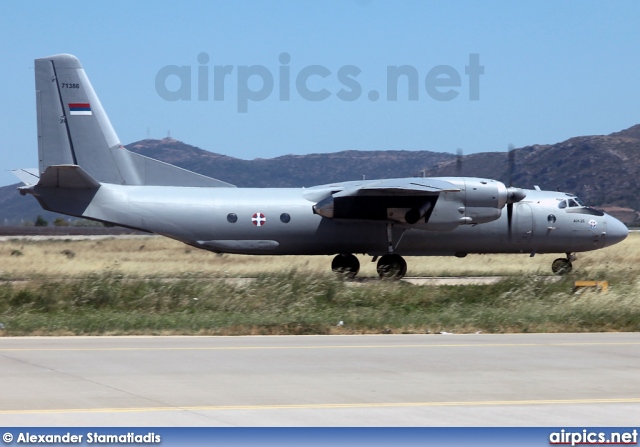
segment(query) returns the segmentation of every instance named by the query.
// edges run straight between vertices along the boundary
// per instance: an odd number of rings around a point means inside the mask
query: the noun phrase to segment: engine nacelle
[[[501,182],[495,180],[476,178],[445,178],[444,180],[459,186],[462,191],[456,192],[442,192],[426,225],[426,229],[445,231],[455,229],[458,225],[471,224],[478,224],[490,222],[499,219],[506,204],[522,200],[526,196],[523,190],[516,188],[508,188]]]
[[[364,193],[358,189],[353,192],[346,190],[333,191],[328,190],[314,199],[319,200],[312,208],[314,213],[330,219],[344,219],[394,222],[398,224],[406,224],[429,230],[440,231],[451,231],[463,224],[480,224],[490,222],[500,218],[505,205],[522,200],[525,196],[524,191],[516,188],[508,188],[500,181],[477,178],[431,178],[430,183],[445,185],[439,189],[435,188],[425,194],[419,183],[415,183],[415,191],[407,181],[398,187],[363,189]]]
[[[465,217],[469,218],[467,223],[474,224],[491,222],[500,218],[502,211],[508,200],[508,191],[505,185],[500,181],[472,178],[464,178],[465,204]]]

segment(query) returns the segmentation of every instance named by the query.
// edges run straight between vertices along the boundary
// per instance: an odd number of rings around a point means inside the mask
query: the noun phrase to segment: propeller
[[[515,149],[513,144],[509,144],[508,149],[508,186],[511,187],[513,186],[513,176],[515,168]]]
[[[462,149],[458,148],[456,154],[456,176],[461,178],[462,174],[463,153]]]
[[[515,166],[515,154],[513,145],[509,143],[508,150],[508,194],[507,209],[508,231],[508,240],[511,241],[512,239],[512,229],[513,207],[513,203],[510,199],[509,191],[512,187],[513,181],[513,173]]]
[[[513,180],[515,169],[515,148],[511,143],[508,148],[508,176],[507,199],[507,210],[508,232],[508,238],[510,242],[512,239],[512,230],[513,208],[513,204],[522,200],[526,197],[526,193],[522,189],[513,187]]]

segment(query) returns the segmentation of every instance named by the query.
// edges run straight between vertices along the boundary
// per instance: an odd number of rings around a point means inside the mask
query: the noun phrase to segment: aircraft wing
[[[452,183],[438,179],[413,179],[409,178],[407,179],[388,179],[363,183],[354,185],[334,194],[334,197],[361,196],[377,196],[382,195],[387,196],[400,195],[413,196],[438,195],[442,192],[459,192],[460,188]]]
[[[429,178],[407,178],[403,179],[390,179],[370,181],[360,181],[319,187],[321,191],[326,191],[331,195],[327,195],[313,206],[314,212],[324,217],[335,219],[381,220],[415,223],[429,215],[441,193],[446,192],[461,192],[460,187],[446,180]]]

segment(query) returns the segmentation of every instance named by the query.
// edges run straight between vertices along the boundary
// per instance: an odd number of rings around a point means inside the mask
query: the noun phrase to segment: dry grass
[[[38,278],[80,278],[93,273],[113,272],[136,278],[190,277],[194,278],[217,277],[252,277],[263,274],[272,274],[293,270],[303,273],[324,273],[330,270],[331,256],[267,256],[219,255],[189,247],[179,242],[159,236],[117,237],[94,240],[78,240],[64,239],[35,241],[26,239],[14,239],[0,242],[0,279],[11,280]],[[488,276],[551,275],[550,263],[560,255],[540,255],[530,258],[525,254],[515,255],[470,255],[462,259],[451,257],[407,257],[408,276]],[[633,275],[640,273],[640,234],[632,233],[625,241],[607,249],[581,254],[574,264],[576,270],[585,274],[623,270]],[[359,256],[361,264],[360,277],[376,277],[375,265],[368,256]]]
[[[634,233],[624,242],[608,249],[580,255],[572,273],[558,281],[550,281],[538,275],[550,275],[550,263],[557,255],[529,257],[525,255],[471,255],[463,259],[427,257],[407,259],[411,275],[472,276],[506,276],[502,281],[488,285],[421,287],[399,282],[370,281],[356,284],[339,280],[329,272],[331,257],[253,256],[217,255],[159,237],[123,237],[98,240],[13,240],[0,242],[0,324],[0,335],[201,334],[218,335],[273,334],[393,333],[456,332],[543,332],[640,331],[640,234]],[[572,293],[575,279],[607,279],[611,285],[607,294],[588,291]],[[361,276],[375,277],[375,264],[361,256]],[[251,277],[255,280],[211,280],[215,278]]]

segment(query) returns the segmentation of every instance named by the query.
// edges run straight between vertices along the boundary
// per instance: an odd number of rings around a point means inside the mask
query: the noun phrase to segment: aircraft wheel
[[[380,258],[377,264],[377,271],[381,279],[388,279],[399,280],[407,273],[407,265],[405,260],[400,255],[394,254],[387,254]]]
[[[333,272],[339,275],[343,276],[347,278],[354,278],[357,274],[360,268],[360,264],[356,256],[352,254],[338,254],[333,260],[331,266]]]
[[[572,264],[570,260],[565,258],[559,258],[554,260],[552,264],[552,269],[553,273],[560,276],[570,273],[572,270]]]

